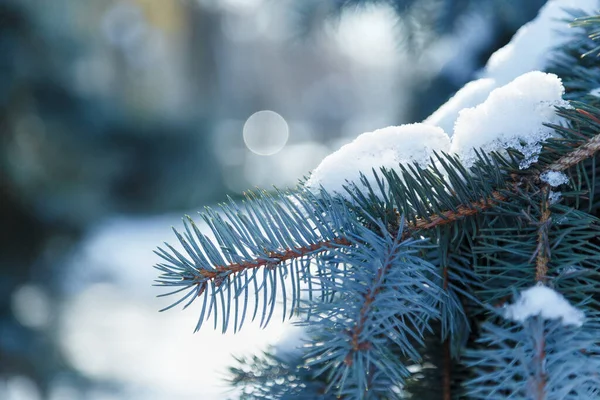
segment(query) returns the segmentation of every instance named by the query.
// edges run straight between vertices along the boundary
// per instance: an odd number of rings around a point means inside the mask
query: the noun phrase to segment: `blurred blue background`
[[[182,215],[239,195],[250,187],[292,186],[326,156],[364,131],[422,120],[474,75],[494,50],[502,46],[522,24],[533,18],[544,1],[477,0],[362,0],[0,0],[0,400],[66,399],[221,399],[224,389],[221,380],[233,354],[254,354],[268,346],[298,336],[291,326],[274,320],[264,332],[250,324],[237,336],[205,329],[194,336],[195,310],[158,312],[169,300],[154,298],[161,291],[151,286],[155,277],[153,249],[165,240],[172,242],[171,225],[179,226]]]

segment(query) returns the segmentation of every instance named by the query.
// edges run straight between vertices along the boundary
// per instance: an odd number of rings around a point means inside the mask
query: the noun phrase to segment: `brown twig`
[[[506,196],[495,190],[488,199],[484,199],[465,205],[461,205],[456,208],[456,210],[449,210],[436,215],[429,216],[427,219],[422,218],[417,220],[414,224],[409,225],[408,229],[403,236],[407,236],[418,231],[428,230],[440,226],[444,225],[469,216],[474,215],[486,209],[490,208],[499,202],[506,200]]]
[[[536,400],[543,400],[547,398],[546,387],[547,383],[547,379],[546,374],[543,372],[538,376],[538,380],[536,388],[537,390],[536,396]],[[538,352],[538,356],[537,358],[540,372],[545,370],[546,357],[546,353],[545,349],[546,343],[545,337],[543,337],[541,343],[535,348]]]
[[[346,365],[351,366],[353,361],[352,357],[355,352],[368,350],[371,346],[371,342],[360,342],[360,336],[366,323],[368,310],[375,299],[376,295],[380,292],[380,288],[378,285],[381,280],[383,275],[390,267],[392,263],[387,263],[386,265],[379,269],[377,274],[373,279],[371,289],[370,287],[364,297],[364,301],[359,314],[360,316],[358,321],[354,327],[349,332],[351,339],[351,350],[346,356],[344,361]]]
[[[220,276],[225,272],[231,273],[235,273],[250,269],[259,268],[264,266],[271,267],[290,260],[303,257],[309,254],[314,253],[322,252],[337,246],[348,246],[352,244],[348,239],[342,238],[337,238],[332,240],[319,242],[303,247],[297,247],[292,249],[288,249],[281,252],[272,252],[268,254],[268,258],[260,258],[255,261],[239,263],[235,263],[224,266],[217,266],[212,270],[197,270],[202,276],[201,280],[204,281],[214,279]]]
[[[549,223],[551,213],[547,203],[547,198],[548,188],[546,184],[542,189],[542,198],[540,207],[541,209],[541,216],[539,221],[538,234],[538,241],[536,260],[536,276],[535,278],[537,282],[545,282],[548,271],[548,264],[550,260],[550,254],[548,240],[548,221]]]

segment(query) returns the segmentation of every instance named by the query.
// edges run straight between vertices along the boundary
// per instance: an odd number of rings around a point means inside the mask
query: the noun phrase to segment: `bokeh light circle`
[[[244,141],[249,150],[256,154],[266,156],[275,154],[282,150],[287,142],[289,135],[289,129],[288,124],[284,118],[279,114],[273,111],[267,110],[262,110],[251,115],[246,121],[243,128],[243,135]]]

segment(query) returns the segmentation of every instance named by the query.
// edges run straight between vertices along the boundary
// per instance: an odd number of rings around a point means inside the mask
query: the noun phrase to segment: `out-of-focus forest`
[[[178,223],[180,217],[254,187],[291,186],[317,165],[322,158],[362,132],[390,125],[421,121],[481,69],[490,53],[505,44],[522,24],[533,18],[544,1],[478,0],[351,0],[0,0],[0,398],[9,400],[66,399],[220,399],[224,390],[220,381],[232,354],[252,354],[293,334],[291,327],[272,325],[264,332],[252,326],[236,336],[205,332],[193,335],[195,312],[156,312],[167,304],[155,298],[152,248],[170,237],[170,226]]]

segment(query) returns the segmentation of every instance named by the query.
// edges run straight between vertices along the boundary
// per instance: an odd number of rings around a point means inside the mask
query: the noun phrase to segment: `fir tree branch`
[[[155,266],[162,273],[156,283],[160,286],[173,287],[173,291],[162,296],[187,292],[164,310],[186,301],[184,308],[188,306],[197,298],[203,296],[203,304],[196,330],[212,315],[217,327],[217,313],[220,313],[223,333],[229,328],[229,320],[233,319],[233,327],[235,332],[243,325],[250,298],[250,286],[254,286],[254,309],[252,320],[256,317],[260,304],[262,304],[261,325],[266,325],[272,316],[276,303],[276,293],[282,293],[284,298],[283,311],[284,318],[292,316],[298,309],[302,290],[301,282],[310,280],[309,266],[312,260],[324,257],[329,251],[352,244],[347,238],[359,225],[349,209],[323,191],[319,196],[307,191],[301,193],[249,194],[247,203],[242,203],[243,209],[233,202],[221,205],[220,213],[208,208],[201,215],[215,236],[214,241],[202,234],[191,218],[184,222],[185,233],[174,231],[186,255],[166,243],[169,252],[160,248],[155,252],[167,262]],[[289,313],[286,313],[287,290],[291,291]],[[285,282],[291,282],[291,290]]]
[[[299,258],[303,258],[310,254],[313,255],[341,246],[349,246],[353,243],[345,238],[337,238],[330,240],[322,241],[281,251],[277,251],[267,252],[268,257],[244,262],[225,265],[216,265],[213,270],[199,270],[200,276],[192,278],[185,278],[193,280],[197,284],[206,284],[207,280],[215,280],[224,274],[233,274],[246,271],[252,269],[264,267],[269,268],[274,268],[279,264],[289,262]]]
[[[391,386],[399,387],[408,373],[399,356],[388,349],[393,344],[410,361],[421,359],[414,342],[424,346],[424,331],[431,332],[430,319],[442,320],[442,350],[436,349],[436,357],[441,356],[441,388],[443,400],[452,399],[452,382],[461,378],[451,367],[457,319],[452,312],[465,312],[456,293],[475,292],[478,285],[463,281],[465,292],[454,286],[462,264],[449,261],[449,251],[469,249],[458,257],[472,258],[471,273],[493,282],[481,291],[491,297],[536,282],[560,287],[556,264],[579,270],[597,268],[600,252],[594,235],[599,225],[592,212],[596,169],[595,162],[584,162],[600,152],[600,113],[578,108],[569,111],[561,110],[572,121],[572,128],[555,127],[557,132],[567,134],[546,142],[536,167],[521,172],[497,155],[481,156],[481,164],[466,171],[458,159],[448,156],[424,171],[414,165],[400,165],[402,179],[393,170],[379,182],[385,205],[369,207],[376,197],[356,193],[359,207],[351,202],[337,204],[321,191],[324,200],[301,190],[296,194],[299,205],[285,200],[283,196],[252,198],[246,210],[223,208],[229,219],[224,221],[215,213],[202,215],[216,237],[217,247],[196,231],[195,239],[186,225],[187,236],[176,234],[188,256],[167,245],[172,252],[158,251],[167,262],[156,267],[162,271],[159,284],[190,290],[177,304],[191,296],[191,301],[204,294],[204,304],[198,327],[204,319],[208,299],[208,315],[221,309],[225,332],[231,304],[235,306],[234,329],[238,327],[238,301],[244,294],[242,321],[246,310],[249,282],[254,282],[257,305],[260,293],[264,295],[263,321],[269,321],[278,294],[283,290],[285,308],[285,278],[293,280],[292,310],[298,307],[301,280],[313,281],[325,288],[323,293],[332,294],[330,302],[314,302],[312,310],[318,316],[310,324],[321,337],[313,342],[311,364],[319,373],[328,372],[327,384],[338,389],[338,398],[362,399],[383,394],[394,397]],[[537,316],[518,326],[500,318],[500,327],[486,321],[480,338],[487,348],[474,356],[469,366],[480,375],[471,382],[473,398],[516,398],[539,399],[596,398],[600,393],[598,382],[598,315],[579,331]],[[572,184],[576,201],[563,213],[562,204],[549,205],[550,186],[539,177],[546,172],[569,170],[572,183],[578,178],[581,185]],[[597,296],[597,280],[567,281],[568,295]],[[415,251],[414,243],[427,238],[445,250]],[[278,379],[280,359],[266,365],[273,373],[265,383]],[[589,215],[581,212],[578,196],[589,196]],[[309,381],[314,375],[296,373],[300,360],[287,370]],[[262,375],[239,375],[249,381],[260,380]],[[257,270],[264,273],[262,283],[257,288]],[[320,272],[313,276],[309,271],[312,262]],[[294,395],[305,389],[296,385]],[[555,222],[561,215],[566,222]],[[445,175],[436,170],[442,165]]]

